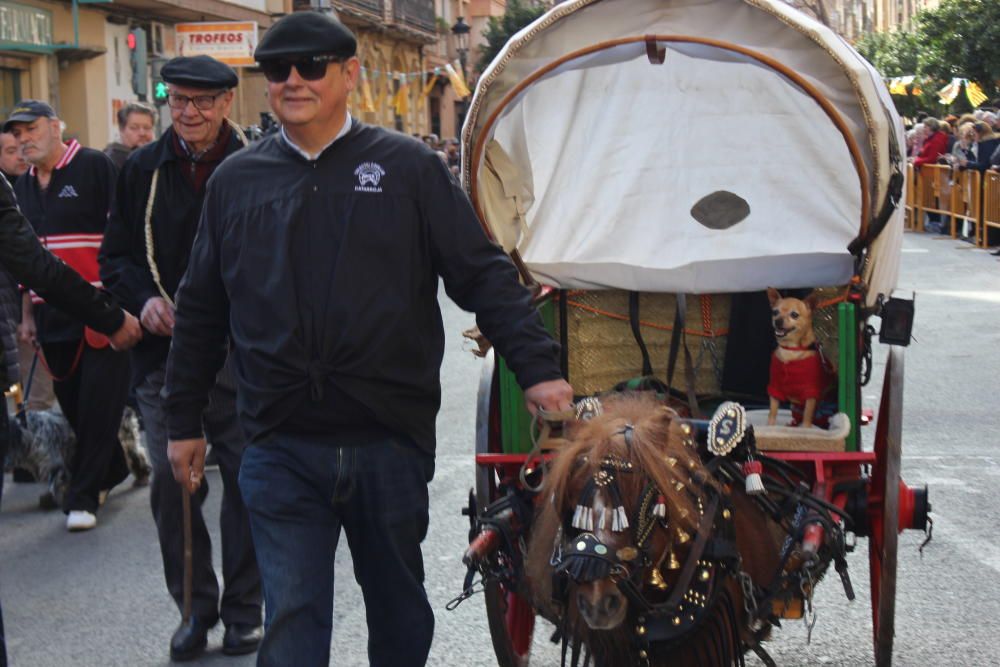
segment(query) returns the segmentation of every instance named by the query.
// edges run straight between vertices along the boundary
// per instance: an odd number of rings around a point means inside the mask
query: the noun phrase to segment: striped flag
[[[449,63],[445,65],[445,72],[456,94],[460,98],[468,97],[471,93],[462,75]]]
[[[969,101],[973,107],[978,107],[984,103],[988,99],[979,85],[974,82],[966,80],[966,94]]]

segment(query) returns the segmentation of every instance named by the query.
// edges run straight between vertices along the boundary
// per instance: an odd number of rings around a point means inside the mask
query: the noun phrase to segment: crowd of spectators
[[[908,160],[917,168],[925,164],[949,164],[957,168],[984,171],[991,169],[1000,171],[1000,112],[993,108],[985,108],[960,116],[949,115],[940,120],[922,113],[906,135]]]
[[[983,108],[960,116],[950,115],[940,119],[919,113],[917,120],[906,132],[906,145],[908,161],[918,170],[922,165],[935,164],[945,164],[956,170],[974,169],[984,173],[990,170],[1000,171],[1000,114],[997,110],[999,99],[993,107]],[[950,230],[937,213],[928,213],[924,226],[927,231],[943,233]]]
[[[432,133],[421,137],[414,135],[414,136],[422,139],[429,147],[435,151],[448,167],[451,173],[457,178],[459,176],[461,157],[459,140],[452,138],[441,140],[437,134]]]

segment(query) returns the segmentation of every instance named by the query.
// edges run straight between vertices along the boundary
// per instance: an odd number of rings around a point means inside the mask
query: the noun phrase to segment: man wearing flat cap
[[[189,261],[208,180],[221,162],[247,144],[242,132],[227,120],[238,79],[232,68],[207,56],[173,58],[162,67],[161,74],[167,85],[172,125],[160,139],[136,150],[127,160],[118,179],[116,202],[101,251],[101,275],[107,288],[140,319],[148,334],[132,353],[133,384],[146,431],[147,445],[152,463],[151,504],[157,527],[167,586],[180,611],[183,607],[183,536],[182,487],[174,480],[167,456],[167,407],[160,396],[175,320],[175,295]],[[228,366],[221,370],[207,389],[209,400],[197,416],[199,436],[203,429],[215,451],[223,484],[221,518],[223,587],[222,598],[212,563],[210,536],[201,510],[208,484],[192,496],[193,573],[191,618],[178,627],[169,644],[173,661],[192,660],[206,648],[208,630],[221,619],[226,627],[222,649],[227,655],[254,652],[261,637],[261,589],[247,514],[236,480],[245,443],[236,418],[234,381]]]
[[[201,483],[205,443],[198,424],[215,372],[224,363],[227,331],[233,343],[240,421],[251,443],[244,455],[239,481],[249,512],[264,588],[266,619],[258,666],[327,665],[330,657],[335,552],[342,528],[346,534],[367,609],[369,663],[378,667],[412,667],[426,663],[435,620],[425,592],[421,544],[428,526],[428,482],[432,478],[444,335],[437,295],[440,278],[453,301],[476,314],[479,326],[517,375],[531,410],[569,408],[573,390],[562,378],[556,349],[508,257],[486,237],[467,198],[433,150],[414,138],[359,122],[347,113],[347,101],[360,76],[355,37],[329,15],[306,11],[280,18],[263,36],[255,55],[267,80],[270,105],[284,128],[225,161],[209,184],[199,233],[180,289],[166,383],[171,459],[176,479],[193,490]]]
[[[118,435],[128,390],[128,354],[110,349],[107,338],[85,328],[85,323],[47,304],[39,294],[25,292],[19,334],[23,342],[41,346],[40,358],[52,372],[55,396],[76,437],[76,449],[70,465],[71,482],[62,503],[68,531],[90,530],[96,526],[101,496],[128,477],[129,471]],[[19,101],[1,129],[13,135],[31,168],[14,185],[18,205],[45,246],[93,285],[99,287],[98,249],[105,231],[114,190],[115,166],[102,152],[82,147],[76,140],[62,141],[63,125],[51,105],[37,100]]]

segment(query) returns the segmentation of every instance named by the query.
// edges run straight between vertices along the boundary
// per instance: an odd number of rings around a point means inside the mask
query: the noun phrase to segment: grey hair
[[[139,102],[130,102],[116,112],[119,130],[123,130],[127,124],[129,115],[137,113],[149,115],[155,125],[157,112],[155,108],[145,103]]]

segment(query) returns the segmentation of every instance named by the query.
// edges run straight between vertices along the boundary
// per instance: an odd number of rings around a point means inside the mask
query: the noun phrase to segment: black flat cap
[[[166,83],[177,85],[204,89],[235,88],[238,83],[238,77],[235,71],[229,66],[215,59],[205,55],[200,55],[191,57],[174,57],[161,67],[161,76]]]
[[[301,11],[285,16],[272,25],[262,37],[254,54],[255,59],[259,62],[279,59],[326,54],[347,58],[355,56],[357,48],[357,41],[353,33],[338,20],[329,15],[313,11]]]
[[[3,123],[2,132],[8,132],[14,123],[21,122],[32,122],[39,118],[57,118],[56,113],[50,105],[42,101],[37,100],[27,99],[19,102],[11,111],[11,116]]]

